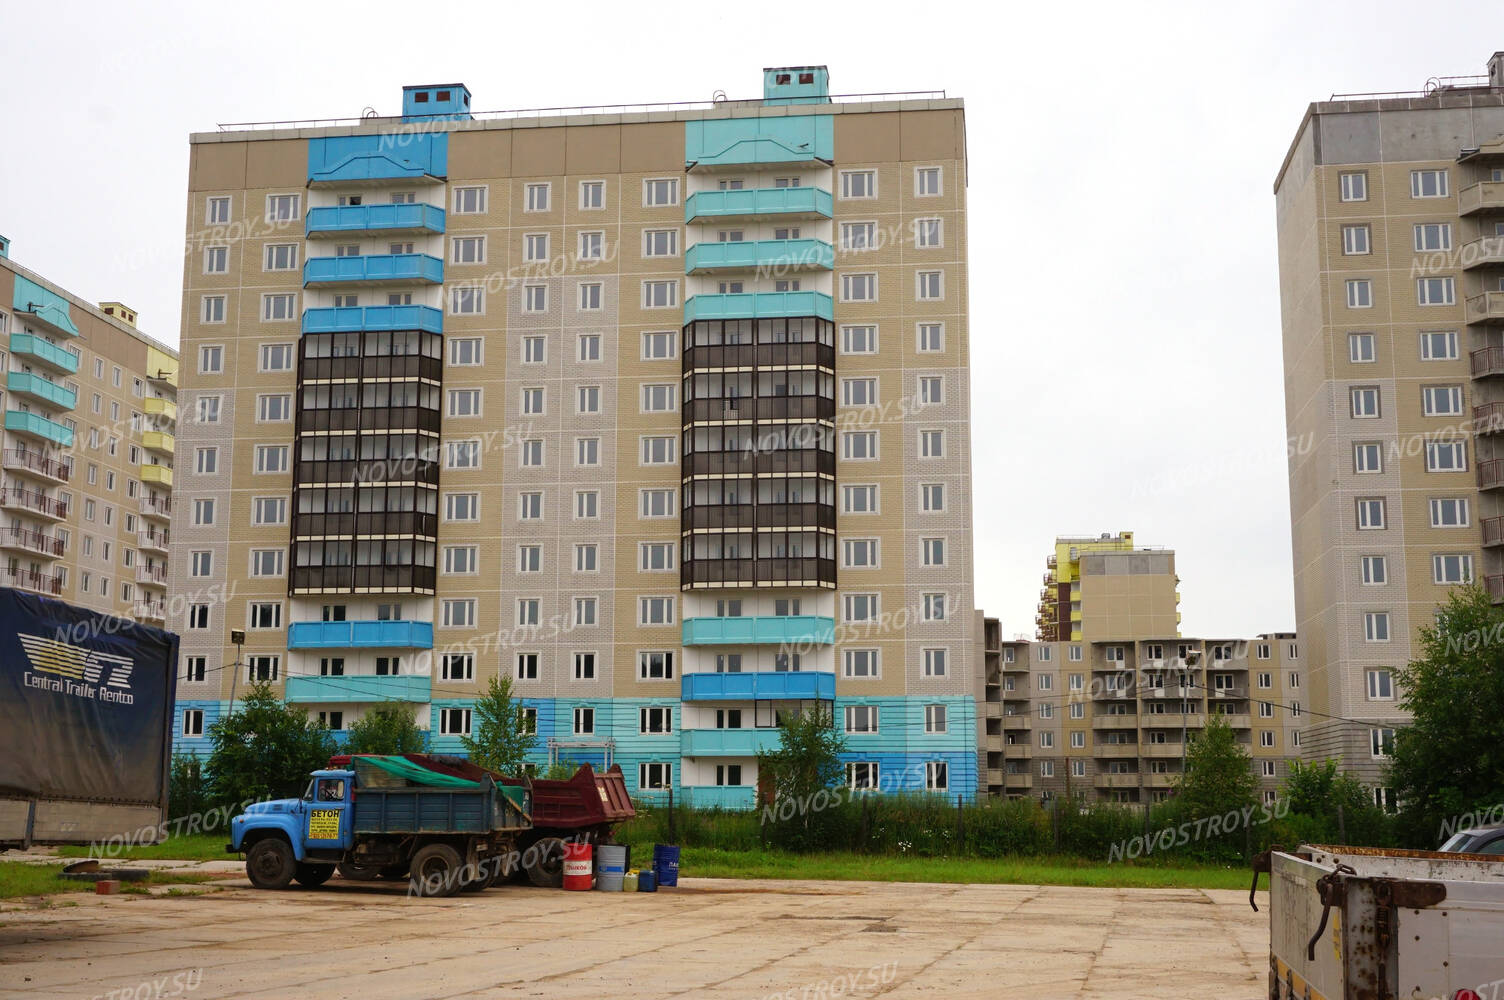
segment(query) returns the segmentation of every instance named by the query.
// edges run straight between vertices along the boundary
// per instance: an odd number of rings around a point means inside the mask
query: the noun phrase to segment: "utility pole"
[[[1182,729],[1182,764],[1181,779],[1182,785],[1186,779],[1186,771],[1188,759],[1188,717],[1186,712],[1187,702],[1186,698],[1190,690],[1192,677],[1190,673],[1186,672],[1181,676],[1182,701],[1181,710],[1183,724]],[[1186,671],[1194,670],[1200,663],[1202,652],[1194,650],[1188,651],[1184,664]]]
[[[230,631],[230,639],[236,648],[236,656],[232,668],[232,687],[227,715],[233,714],[239,670],[242,664],[242,654],[245,637],[245,630],[236,629]]]

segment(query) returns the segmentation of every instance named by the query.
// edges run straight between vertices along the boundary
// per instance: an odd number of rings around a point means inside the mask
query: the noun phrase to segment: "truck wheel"
[[[330,879],[334,873],[336,866],[305,863],[296,863],[295,876],[298,883],[306,888],[316,888],[322,885]]]
[[[563,861],[565,850],[565,842],[559,837],[544,837],[535,842],[523,855],[523,861],[528,879],[534,886],[546,888],[561,888],[563,880]]]
[[[386,880],[399,881],[407,880],[409,876],[409,870],[407,864],[397,864],[380,868],[379,877]]]
[[[352,862],[342,862],[338,864],[337,869],[342,878],[355,881],[373,881],[380,877],[382,871],[379,867],[359,864]]]
[[[269,837],[255,843],[247,852],[246,867],[247,876],[256,888],[278,890],[287,888],[295,875],[297,865],[291,845],[285,841],[275,837]]]
[[[416,895],[428,897],[445,897],[454,895],[461,888],[460,876],[463,863],[458,851],[446,844],[431,844],[422,848],[413,856],[410,868]]]

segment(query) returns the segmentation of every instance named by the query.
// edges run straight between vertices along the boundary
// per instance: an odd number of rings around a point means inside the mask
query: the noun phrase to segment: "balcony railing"
[[[134,604],[132,608],[132,616],[139,620],[165,622],[165,602],[158,601],[156,602],[142,602]]]
[[[297,622],[289,625],[288,644],[290,649],[336,648],[341,649],[368,648],[402,648],[431,649],[433,645],[433,624],[428,622],[401,620],[365,620],[336,622]]]
[[[62,591],[62,577],[27,569],[13,568],[0,566],[0,584],[7,586],[53,595],[60,595]]]
[[[440,334],[443,329],[443,312],[437,308],[419,305],[387,305],[383,306],[313,308],[305,310],[302,316],[302,334],[321,333],[376,331],[402,331],[413,330]]]
[[[171,519],[172,505],[170,497],[153,496],[144,494],[140,497],[139,508],[142,515],[165,519]]]
[[[1488,594],[1495,604],[1504,602],[1504,575],[1489,575],[1483,577],[1483,583]]]
[[[65,554],[66,548],[64,540],[37,530],[18,526],[8,526],[0,537],[6,547],[24,549],[51,557],[60,557]]]
[[[1504,263],[1504,236],[1493,235],[1481,237],[1464,244],[1460,250],[1460,263],[1465,270],[1489,266],[1494,266]]]
[[[290,675],[286,683],[286,699],[295,703],[364,703],[390,701],[424,703],[431,700],[431,677],[412,675],[385,675],[298,676]]]
[[[834,641],[834,618],[805,615],[782,616],[697,617],[683,619],[681,643],[686,646],[724,644],[797,644],[828,645]]]
[[[48,517],[61,520],[68,516],[68,506],[66,502],[23,487],[8,485],[0,488],[0,505],[18,508]]]
[[[169,529],[158,529],[152,528],[138,531],[138,545],[142,548],[168,551],[170,533]]]
[[[142,583],[165,587],[167,582],[167,568],[163,565],[150,565],[143,563],[137,563],[137,580]]]
[[[175,402],[162,397],[149,397],[144,399],[142,404],[143,412],[160,420],[175,422],[177,418],[177,406]]]
[[[169,455],[173,454],[175,447],[175,439],[173,435],[162,431],[147,431],[142,436],[142,444],[147,450]]]
[[[795,671],[791,672],[700,673],[684,673],[681,678],[681,698],[685,701],[831,700],[835,697],[835,678],[833,673],[818,671]]]
[[[746,810],[754,808],[756,801],[756,788],[752,786],[737,785],[717,786],[682,786],[679,791],[682,803],[690,807],[700,809]]]
[[[378,234],[384,236],[440,234],[445,233],[445,211],[441,208],[423,203],[385,204],[314,207],[306,214],[306,236],[311,238]]]
[[[1458,192],[1459,214],[1463,216],[1479,213],[1504,211],[1504,182],[1490,181],[1482,181],[1463,188]]]
[[[701,242],[690,247],[685,254],[685,274],[703,274],[726,270],[766,270],[774,274],[810,270],[830,270],[834,264],[834,250],[829,242],[811,239],[793,239],[732,242]]]
[[[1496,516],[1482,519],[1482,541],[1485,546],[1504,545],[1504,516]]]
[[[1465,304],[1465,321],[1471,324],[1504,322],[1504,291],[1489,291],[1478,295],[1467,297]]]
[[[350,284],[376,285],[398,283],[417,283],[438,284],[443,282],[443,260],[427,254],[404,253],[335,257],[317,257],[307,259],[304,268],[304,285],[310,287]]]
[[[11,335],[9,343],[11,352],[16,355],[32,359],[57,372],[68,374],[76,374],[80,364],[79,355],[72,351],[55,345],[36,335],[18,332]]]
[[[5,428],[10,431],[39,438],[65,448],[71,448],[74,440],[74,431],[66,425],[49,419],[35,413],[17,410],[12,410],[5,413]]]
[[[830,295],[814,291],[769,292],[695,295],[686,300],[683,321],[687,323],[704,320],[813,316],[829,320],[833,319],[833,303]]]
[[[59,482],[67,482],[71,477],[71,464],[46,457],[43,453],[29,449],[3,449],[3,468],[28,472]]]
[[[30,398],[54,409],[71,410],[75,408],[77,400],[77,391],[30,372],[13,371],[6,374],[7,389],[13,394]]]
[[[760,752],[776,749],[779,742],[779,729],[767,728],[707,729],[686,729],[681,731],[680,755],[691,757],[719,757],[726,756],[743,757],[754,756]]]
[[[770,217],[780,219],[808,219],[831,218],[833,214],[833,201],[831,193],[815,186],[700,191],[689,196],[685,203],[685,221],[740,222]]]
[[[1504,459],[1491,459],[1477,463],[1477,480],[1480,489],[1490,489],[1504,485]]]
[[[171,489],[173,482],[173,470],[169,467],[161,465],[147,464],[140,467],[140,477],[142,482],[160,486]]]

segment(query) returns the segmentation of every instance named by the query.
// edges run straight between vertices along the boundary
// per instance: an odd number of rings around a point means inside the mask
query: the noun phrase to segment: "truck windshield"
[[[1460,832],[1455,834],[1437,849],[1441,852],[1448,852],[1453,853],[1466,851],[1468,842],[1471,840],[1471,834],[1464,832]]]
[[[302,797],[304,801],[312,801],[314,797],[314,793],[316,782],[316,780],[311,779],[305,790],[303,797]]]

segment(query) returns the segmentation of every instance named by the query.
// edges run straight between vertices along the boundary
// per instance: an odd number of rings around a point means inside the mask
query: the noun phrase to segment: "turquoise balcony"
[[[684,311],[684,323],[702,320],[793,317],[812,316],[833,320],[833,304],[831,296],[813,291],[769,292],[695,295],[686,300]]]
[[[400,648],[431,649],[433,645],[433,625],[427,622],[398,620],[389,621],[299,622],[290,624],[288,635],[288,649],[355,648]]]
[[[385,236],[441,234],[445,232],[445,213],[443,209],[427,204],[381,204],[322,207],[310,209],[306,217],[306,232],[309,239],[325,237],[377,235]]]
[[[741,222],[769,218],[796,220],[833,218],[833,199],[831,193],[817,187],[800,187],[701,191],[689,196],[685,203],[685,221]]]
[[[72,352],[49,342],[36,335],[18,332],[11,335],[9,343],[12,354],[32,359],[55,371],[68,374],[76,373],[79,366],[79,357]]]
[[[77,337],[79,332],[71,317],[70,304],[66,298],[18,274],[13,277],[13,290],[12,307],[17,316],[18,323],[24,318],[47,327],[59,335]]]
[[[685,254],[685,269],[687,274],[703,274],[726,270],[766,270],[774,272],[831,269],[834,263],[833,247],[830,243],[812,239],[730,242],[702,242],[690,247]]]
[[[7,376],[7,387],[12,394],[26,396],[53,408],[71,410],[76,406],[77,392],[34,374],[26,372],[9,372]]]
[[[443,331],[443,312],[433,307],[413,305],[392,306],[342,307],[314,308],[305,310],[302,317],[302,330],[303,334],[340,332],[414,330],[436,333]]]
[[[355,703],[393,701],[425,703],[431,701],[431,677],[402,675],[394,676],[345,675],[341,676],[289,676],[286,681],[286,700],[296,703]]]
[[[742,786],[681,786],[676,801],[698,809],[750,810],[756,806],[756,786],[744,785]]]
[[[691,121],[685,121],[685,159],[687,169],[698,170],[771,168],[829,163],[833,160],[834,140],[833,118],[827,115],[794,115]]]
[[[447,134],[427,132],[394,133],[319,137],[308,140],[308,183],[310,187],[355,185],[397,181],[412,183],[439,183],[447,174]]]
[[[304,287],[326,287],[346,285],[371,285],[428,283],[437,284],[443,282],[443,260],[433,256],[413,253],[310,258],[304,263]]]
[[[759,644],[811,644],[828,645],[834,642],[834,619],[828,616],[791,616],[699,617],[685,619],[682,623],[682,644],[686,646],[728,644],[752,645]]]
[[[777,749],[779,745],[779,730],[775,727],[763,728],[681,730],[680,754],[687,757],[705,757],[722,756],[739,757],[754,756],[760,752]]]
[[[5,413],[5,426],[7,430],[47,441],[64,448],[72,447],[75,432],[63,424],[50,420],[35,413],[13,410]]]
[[[681,700],[689,701],[815,700],[833,700],[835,696],[835,678],[833,673],[820,671],[796,672],[704,673],[683,673],[681,680]]]

